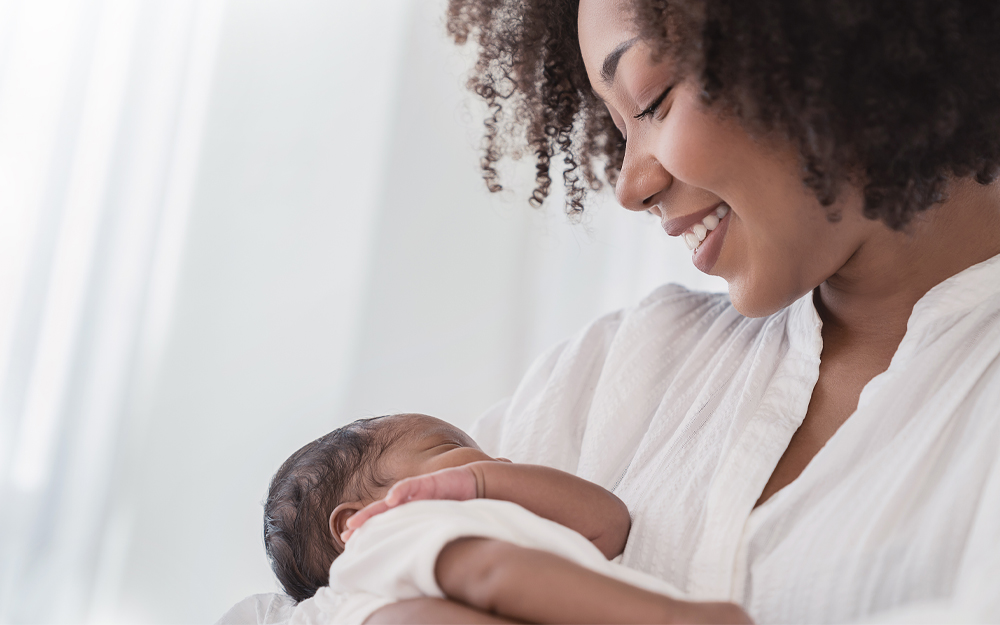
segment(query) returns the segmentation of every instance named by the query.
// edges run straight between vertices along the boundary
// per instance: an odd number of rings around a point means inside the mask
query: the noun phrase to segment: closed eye
[[[465,446],[460,443],[450,440],[448,441],[444,441],[430,447],[429,449],[436,449],[441,447],[448,446],[454,448],[460,448]]]
[[[673,87],[673,85],[666,87],[664,92],[645,109],[638,114],[633,116],[634,119],[639,120],[650,118],[654,115],[669,93]]]

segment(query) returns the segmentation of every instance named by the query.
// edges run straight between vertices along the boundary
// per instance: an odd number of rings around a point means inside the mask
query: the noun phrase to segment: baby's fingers
[[[362,526],[370,518],[388,510],[391,506],[387,504],[385,500],[379,500],[368,505],[360,510],[349,518],[346,523],[349,530],[354,530]]]
[[[389,507],[394,507],[400,504],[415,500],[435,498],[433,480],[429,480],[427,475],[418,476],[404,479],[396,483],[388,492],[384,500]]]
[[[473,499],[477,497],[476,475],[466,466],[460,466],[440,470],[435,472],[404,479],[393,486],[389,491],[385,499],[389,506],[393,507],[407,502],[430,499],[462,500]]]

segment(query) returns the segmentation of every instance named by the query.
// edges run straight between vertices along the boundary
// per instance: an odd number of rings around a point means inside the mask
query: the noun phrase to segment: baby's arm
[[[384,499],[365,508],[348,520],[349,533],[361,526],[368,518],[405,502],[426,499],[444,499],[461,500],[484,498],[511,501],[538,515],[575,530],[593,542],[608,559],[613,558],[623,551],[630,528],[630,517],[625,504],[613,494],[597,485],[568,473],[543,466],[502,462],[480,461],[402,480],[393,486]]]
[[[466,538],[449,543],[439,554],[435,568],[438,585],[449,598],[485,612],[536,623],[751,623],[743,609],[731,603],[695,603],[678,600],[642,589],[602,575],[549,552],[525,548],[494,539]]]
[[[607,558],[611,559],[622,553],[630,531],[631,521],[627,507],[618,497],[598,485],[568,473],[544,466],[501,462],[477,462],[464,466],[475,475],[477,483],[477,497],[511,501],[540,516],[575,530],[593,542]]]

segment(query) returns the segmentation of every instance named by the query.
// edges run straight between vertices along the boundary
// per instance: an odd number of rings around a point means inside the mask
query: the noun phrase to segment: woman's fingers
[[[675,600],[675,615],[680,622],[718,624],[753,625],[753,621],[745,611],[738,604],[723,602],[695,602]]]

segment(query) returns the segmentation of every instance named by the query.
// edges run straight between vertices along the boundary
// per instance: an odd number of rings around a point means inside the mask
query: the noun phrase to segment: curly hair
[[[335,507],[349,498],[357,498],[369,488],[388,485],[376,469],[376,462],[395,439],[384,434],[379,427],[378,418],[360,420],[333,431],[302,447],[285,461],[272,478],[264,506],[264,544],[271,566],[286,593],[297,601],[302,601],[314,595],[319,588],[328,585],[330,566],[340,553],[329,533],[329,516]]]
[[[790,141],[800,153],[803,181],[825,207],[834,203],[841,185],[849,180],[863,187],[864,215],[900,230],[915,214],[943,200],[948,178],[972,176],[983,185],[993,181],[1000,171],[1000,3],[963,0],[631,0],[637,33],[659,55],[669,55],[682,75],[699,81],[704,106],[735,115],[747,129],[778,132]],[[604,179],[614,185],[623,161],[625,145],[611,118],[590,87],[579,48],[577,18],[579,0],[450,0],[447,18],[448,32],[459,45],[472,37],[478,44],[478,59],[468,84],[489,106],[481,165],[488,188],[500,190],[496,164],[506,155],[520,156],[507,140],[522,133],[536,161],[535,189],[529,201],[539,206],[550,192],[552,158],[562,157],[567,213],[580,213],[587,190],[602,186],[593,168],[603,162]]]

